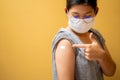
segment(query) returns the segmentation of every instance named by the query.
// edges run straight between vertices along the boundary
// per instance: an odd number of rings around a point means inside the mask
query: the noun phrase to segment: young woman
[[[68,19],[68,26],[65,28],[60,29],[56,35],[53,41],[52,48],[52,56],[53,74],[53,79],[56,80],[103,80],[103,74],[107,76],[113,76],[116,70],[116,66],[110,55],[110,54],[105,44],[105,41],[101,34],[96,30],[91,27],[94,25],[94,21],[96,14],[97,16],[98,9],[97,4],[97,0],[67,0],[66,8],[66,12]]]

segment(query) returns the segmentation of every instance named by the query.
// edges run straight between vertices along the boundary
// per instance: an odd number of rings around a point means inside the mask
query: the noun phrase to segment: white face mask
[[[80,19],[72,17],[69,17],[68,26],[70,26],[75,32],[80,33],[85,33],[89,31],[92,27],[94,24],[94,17],[84,19]]]

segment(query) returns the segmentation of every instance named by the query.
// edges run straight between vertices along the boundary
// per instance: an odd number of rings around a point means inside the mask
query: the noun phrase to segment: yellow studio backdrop
[[[0,0],[0,80],[52,80],[52,65],[51,58],[52,60],[51,49],[51,43],[54,36],[60,27],[65,27],[67,24],[67,18],[64,12],[64,9],[66,0]],[[120,76],[120,57],[119,59],[120,53],[120,8],[120,4],[119,6],[120,0],[98,0],[99,6],[99,12],[96,18],[96,23],[95,28],[99,30],[103,35],[106,40],[106,43],[110,52],[117,65],[117,67],[116,74],[112,77],[111,78],[105,77],[105,80],[119,80]]]

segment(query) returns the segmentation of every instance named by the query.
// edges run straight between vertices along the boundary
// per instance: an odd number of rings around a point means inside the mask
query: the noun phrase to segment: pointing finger
[[[72,47],[77,48],[87,48],[89,44],[73,44]]]

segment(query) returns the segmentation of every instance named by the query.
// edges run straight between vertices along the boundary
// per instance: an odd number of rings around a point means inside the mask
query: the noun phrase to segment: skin
[[[84,44],[76,44],[72,45],[69,41],[64,39],[59,42],[56,49],[55,58],[57,71],[58,75],[58,79],[61,80],[74,80],[74,76],[75,60],[75,56],[74,49],[75,47],[80,48],[84,48],[85,50],[85,56],[87,60],[91,60],[95,61],[97,60],[101,66],[102,69],[104,74],[107,76],[113,76],[116,70],[116,65],[114,61],[113,61],[107,48],[105,44],[104,45],[104,50],[93,36],[93,33],[88,33],[88,32],[80,34],[75,32],[68,26],[67,29],[71,30],[73,32],[81,39]],[[68,18],[70,16],[78,16],[78,18],[82,18],[82,19],[86,17],[87,16],[95,17],[93,16],[97,15],[95,13],[98,9],[97,7],[95,11],[91,6],[87,5],[80,4],[82,5],[76,5],[72,6],[72,7],[67,13]],[[61,47],[62,45],[62,49]],[[64,49],[63,47],[64,45]]]

